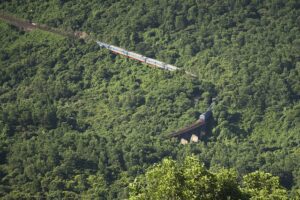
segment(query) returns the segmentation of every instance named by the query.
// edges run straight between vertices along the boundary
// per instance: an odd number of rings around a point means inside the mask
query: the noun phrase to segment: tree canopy
[[[147,170],[145,174],[138,177],[130,185],[131,190],[129,199],[133,200],[140,199],[198,199],[213,200],[217,199],[221,200],[232,199],[262,199],[279,200],[288,199],[287,191],[280,186],[278,177],[275,177],[268,173],[257,171],[243,176],[241,181],[239,181],[236,171],[229,169],[220,169],[216,172],[212,172],[206,169],[199,161],[196,157],[187,156],[183,162],[177,162],[171,159],[165,159],[159,164],[157,164]]]
[[[32,0],[13,0],[0,2],[0,9],[39,24],[43,24],[67,31],[86,31],[93,38],[167,62],[197,75],[196,79],[179,72],[168,72],[148,67],[135,61],[112,54],[92,41],[77,40],[38,30],[25,32],[0,21],[0,199],[28,199],[32,198],[59,199],[129,199],[129,185],[140,175],[151,176],[154,184],[163,181],[157,174],[168,175],[165,181],[175,183],[174,188],[190,183],[193,187],[184,189],[185,193],[179,194],[171,188],[160,188],[180,197],[190,197],[200,195],[194,188],[200,187],[208,195],[242,195],[259,199],[269,193],[274,200],[279,195],[285,195],[278,182],[286,189],[290,198],[298,198],[300,185],[300,94],[299,27],[300,5],[298,0],[284,0],[263,1],[249,0],[233,1],[159,0],[114,1],[84,0],[79,1],[59,0],[40,1]],[[168,140],[165,136],[196,121],[201,113],[205,111],[215,96],[218,100],[213,110],[213,116],[206,137],[199,142],[183,146],[176,140]],[[177,165],[184,165],[181,161],[191,154],[195,155],[206,168],[193,159],[185,161],[194,163],[195,168],[184,174]],[[162,163],[154,166],[168,166],[173,169],[163,174],[160,167],[155,168],[157,175],[145,170],[156,163]],[[144,195],[147,182],[141,181],[142,187],[133,195]],[[199,181],[188,175],[193,173],[200,174]],[[253,178],[266,185],[254,185]],[[173,160],[162,161],[167,156]],[[213,191],[205,186],[211,184]]]

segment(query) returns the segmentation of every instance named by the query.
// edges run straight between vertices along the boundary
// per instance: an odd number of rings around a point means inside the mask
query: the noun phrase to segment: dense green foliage
[[[89,194],[108,197],[114,199],[128,193],[120,191],[128,184],[130,178],[143,171],[147,166],[158,161],[165,156],[175,155],[177,142],[171,142],[160,136],[194,121],[199,114],[198,109],[193,106],[193,96],[202,94],[206,91],[213,90],[211,84],[203,83],[185,76],[181,73],[171,74],[146,67],[135,62],[114,56],[105,50],[101,50],[94,44],[82,44],[76,41],[71,41],[38,31],[27,33],[18,33],[2,23],[4,51],[6,58],[1,60],[1,86],[1,105],[2,165],[2,195],[10,191],[9,197],[18,198],[25,196],[37,195],[53,197],[75,197],[79,195]]]
[[[221,200],[234,199],[238,200],[245,199],[284,200],[288,199],[286,190],[280,186],[278,177],[273,177],[271,174],[257,171],[246,175],[243,178],[242,183],[238,183],[238,177],[235,170],[221,169],[217,172],[211,172],[205,169],[195,157],[188,157],[181,163],[169,159],[164,159],[161,164],[156,165],[150,169],[147,170],[146,174],[137,178],[130,186],[131,191],[129,199],[133,200],[140,199],[153,199],[157,200],[164,199],[185,199],[196,200],[200,199],[207,200]]]
[[[95,38],[174,64],[198,75],[198,79],[192,79],[180,72],[171,73],[149,68],[134,61],[113,55],[94,44],[76,41],[40,31],[25,33],[0,22],[0,182],[0,197],[17,199],[35,197],[62,198],[96,198],[119,199],[128,197],[128,184],[148,167],[168,156],[180,160],[193,153],[209,168],[229,167],[237,169],[240,176],[259,169],[280,177],[281,184],[295,196],[300,187],[300,59],[299,2],[290,0],[258,1],[243,0],[239,1],[131,1],[127,0],[113,1],[107,0],[100,2],[95,0],[69,1],[23,1],[13,0],[0,3],[0,8],[36,22],[68,30],[85,30]],[[166,140],[163,136],[196,120],[200,112],[204,111],[216,95],[219,99],[213,111],[214,117],[212,133],[205,141],[180,147],[177,141]]]

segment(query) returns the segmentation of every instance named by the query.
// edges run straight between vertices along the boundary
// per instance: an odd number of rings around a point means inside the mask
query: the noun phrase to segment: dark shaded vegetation
[[[113,55],[94,44],[65,38],[40,31],[24,32],[0,22],[0,138],[0,197],[11,199],[39,197],[56,198],[86,198],[123,199],[129,197],[128,185],[138,175],[145,172],[146,168],[168,156],[180,160],[193,153],[209,168],[214,169],[220,167],[235,168],[240,176],[260,169],[280,177],[281,184],[289,190],[291,196],[296,196],[300,186],[300,103],[300,66],[299,11],[300,5],[298,1],[238,1],[234,3],[219,1],[200,2],[192,1],[83,1],[79,4],[74,1],[14,1],[1,2],[0,8],[33,21],[68,30],[83,30],[89,32],[93,37],[176,65],[198,75],[198,79],[192,79],[180,72],[170,73],[150,68],[131,60]],[[180,147],[177,141],[164,140],[164,136],[195,121],[200,113],[206,110],[212,98],[217,96],[219,100],[213,111],[214,119],[210,136],[198,143]]]

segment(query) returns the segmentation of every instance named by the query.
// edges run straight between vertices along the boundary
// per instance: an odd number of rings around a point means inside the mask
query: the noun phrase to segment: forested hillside
[[[288,190],[291,197],[295,197],[300,187],[300,29],[300,3],[296,0],[285,0],[262,1],[257,0],[226,1],[166,0],[152,1],[108,0],[56,1],[12,0],[0,3],[0,9],[29,20],[68,31],[86,31],[94,38],[161,60],[196,74],[198,78],[192,78],[181,72],[172,73],[152,68],[101,49],[93,42],[72,39],[37,30],[26,32],[0,22],[0,171],[0,198],[13,199],[41,197],[47,198],[120,199],[128,198],[130,183],[150,166],[166,157],[181,160],[193,154],[211,170],[223,167],[236,169],[240,177],[248,173],[260,170],[279,176],[281,184]],[[182,146],[175,140],[168,140],[164,136],[195,121],[201,112],[205,111],[215,96],[218,100],[213,110],[211,134],[201,142]]]

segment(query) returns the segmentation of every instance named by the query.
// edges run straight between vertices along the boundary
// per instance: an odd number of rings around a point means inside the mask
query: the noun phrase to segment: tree
[[[135,182],[130,185],[131,191],[130,199],[134,200],[137,199],[179,199],[182,197],[181,190],[180,186],[181,186],[182,175],[176,166],[176,162],[170,159],[164,159],[161,164],[156,165],[151,169],[147,171],[146,175],[135,179]]]
[[[179,30],[185,28],[187,24],[187,20],[186,20],[185,16],[181,15],[177,16],[176,15],[175,22],[175,26],[177,30]]]
[[[286,190],[281,187],[279,183],[279,178],[273,176],[269,173],[261,172],[262,171],[257,171],[252,173],[251,173],[243,177],[243,192],[247,194],[251,199],[260,200],[258,199],[271,200],[283,200],[288,199]]]
[[[212,172],[206,169],[203,164],[201,164],[197,158],[193,156],[187,156],[183,162],[177,162],[171,159],[164,159],[161,164],[157,164],[147,170],[145,175],[136,178],[134,182],[129,185],[131,190],[130,197],[131,200],[140,199],[200,199],[208,200],[223,199],[267,199],[287,199],[287,191],[279,186],[279,177],[274,177],[270,174],[261,172],[255,172],[244,176],[244,180],[243,185],[239,184],[237,173],[231,169],[222,169],[217,172]]]
[[[90,175],[87,179],[89,185],[89,189],[85,192],[84,191],[83,196],[82,194],[83,199],[105,199],[105,198],[107,194],[108,189],[107,188],[107,184],[102,176],[97,174],[98,175]]]

